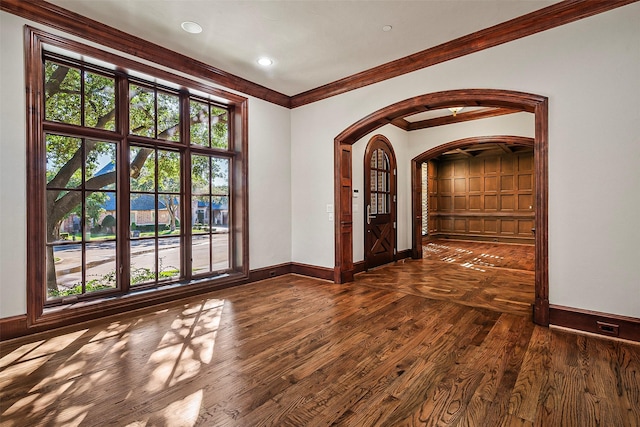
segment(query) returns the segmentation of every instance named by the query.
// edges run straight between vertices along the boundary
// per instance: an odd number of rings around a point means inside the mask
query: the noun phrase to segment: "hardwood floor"
[[[428,298],[447,300],[474,307],[482,307],[503,312],[532,316],[532,305],[535,299],[534,282],[534,245],[501,244],[441,239],[432,239],[423,240],[423,260],[410,259],[357,275],[358,282],[372,287],[397,290],[407,293]]]
[[[640,346],[534,326],[528,316],[464,304],[388,286],[371,285],[386,275],[390,284],[401,274],[396,264],[372,272],[359,276],[354,284],[338,285],[293,274],[217,292],[150,311],[132,313],[66,330],[3,342],[0,351],[0,425],[5,426],[324,426],[329,425],[350,426],[638,426],[640,418]]]

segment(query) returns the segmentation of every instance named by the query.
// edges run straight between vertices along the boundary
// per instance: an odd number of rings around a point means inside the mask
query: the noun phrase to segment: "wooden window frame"
[[[39,330],[69,325],[83,321],[158,304],[242,283],[249,277],[248,192],[248,117],[248,99],[159,68],[155,67],[28,26],[24,26],[25,55],[27,155],[27,326]],[[59,123],[45,122],[43,81],[45,52],[59,53],[60,50],[80,56],[89,57],[112,66],[114,75],[128,77],[116,79],[116,93],[120,93],[129,82],[140,82],[134,77],[129,78],[127,72],[140,73],[170,83],[173,93],[183,93],[181,109],[188,108],[189,97],[200,98],[205,93],[210,101],[228,110],[229,149],[206,149],[209,154],[230,159],[229,181],[230,269],[218,277],[192,278],[188,272],[184,279],[168,285],[163,281],[152,293],[132,291],[89,303],[82,301],[47,308],[45,245],[46,200],[44,196],[46,188],[44,159],[46,154],[45,132],[59,132],[70,136],[119,141],[117,160],[120,166],[117,182],[118,193],[117,218],[129,218],[129,203],[123,203],[129,196],[129,156],[128,99],[116,98],[116,132]],[[181,150],[183,175],[192,169],[185,159],[190,157],[192,148],[187,137],[183,136],[182,142],[166,141],[160,148],[166,149],[172,145]],[[118,256],[129,264],[128,224],[117,232]],[[189,75],[189,71],[179,61],[162,57],[154,61],[164,67]],[[129,290],[129,276],[128,271],[120,276],[122,292]],[[182,262],[189,253],[184,236],[191,233],[182,232]],[[181,135],[189,135],[189,123],[181,123]],[[180,193],[183,198],[191,195],[183,181]],[[136,145],[147,137],[131,137],[130,142]],[[197,92],[190,96],[186,87]],[[194,147],[194,152],[201,151],[200,147]],[[181,218],[191,217],[190,212]],[[185,210],[184,200],[181,209]]]

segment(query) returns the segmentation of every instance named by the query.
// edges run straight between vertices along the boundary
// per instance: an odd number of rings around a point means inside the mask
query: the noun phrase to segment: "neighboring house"
[[[209,209],[209,203],[198,200],[192,203],[192,220],[194,225],[219,225],[228,226],[228,203],[217,203],[215,202],[211,203],[211,209]]]

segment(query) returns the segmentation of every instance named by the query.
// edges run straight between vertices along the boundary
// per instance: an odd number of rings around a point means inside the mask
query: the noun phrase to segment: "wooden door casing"
[[[381,135],[375,135],[368,143],[364,158],[365,198],[366,203],[365,216],[365,268],[368,269],[395,261],[396,251],[396,160],[392,146],[388,139]]]

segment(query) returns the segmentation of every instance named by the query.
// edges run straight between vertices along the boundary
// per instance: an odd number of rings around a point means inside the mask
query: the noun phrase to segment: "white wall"
[[[26,215],[26,179],[25,88],[23,48],[23,26],[27,24],[57,34],[61,33],[4,12],[0,12],[0,109],[1,113],[0,124],[0,318],[26,313]],[[290,113],[287,109],[249,96],[249,210],[250,268],[254,269],[291,261],[291,199],[289,189],[291,185],[290,164]],[[78,39],[65,34],[70,39]]]
[[[5,13],[0,13],[0,170],[0,318],[15,315],[24,314],[26,310],[26,216],[26,176],[25,113],[26,109],[25,98],[23,41],[22,32],[17,23],[18,19]]]
[[[414,96],[450,89],[483,88],[517,90],[549,97],[549,191],[550,303],[617,314],[640,317],[640,229],[637,224],[640,213],[640,119],[638,103],[640,90],[640,2],[627,6],[522,39],[298,108],[292,111],[292,256],[294,261],[330,267],[334,266],[334,242],[333,223],[328,221],[324,209],[325,204],[333,203],[333,139],[341,132],[356,121],[385,106]]]

